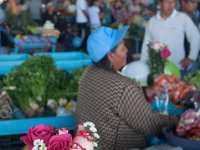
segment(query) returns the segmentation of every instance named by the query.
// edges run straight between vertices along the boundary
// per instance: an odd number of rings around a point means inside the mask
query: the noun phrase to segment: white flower
[[[91,127],[95,127],[95,124],[91,122],[87,122],[83,123],[84,128],[85,127],[90,126]]]
[[[36,98],[38,101],[42,101],[42,100],[41,96],[37,96]]]
[[[194,119],[188,119],[184,121],[186,122],[184,123],[188,124],[192,123],[196,120]]]
[[[153,45],[152,49],[153,48],[156,52],[159,52],[161,48],[160,42],[156,41],[158,42],[154,42]]]
[[[47,106],[52,109],[56,108],[57,106],[57,104],[55,100],[53,99],[48,99]]]
[[[151,43],[152,42],[148,41],[147,40],[146,45],[150,45]]]
[[[95,133],[92,135],[97,139],[101,138],[100,137],[99,134]]]
[[[39,150],[47,150],[47,148],[44,144],[40,146],[42,147],[39,148]]]
[[[7,92],[6,91],[2,91],[1,95],[3,96],[7,94]]]
[[[32,150],[47,150],[47,148],[44,143],[43,140],[37,139],[38,140],[34,140],[33,145],[34,143],[34,148],[33,146]]]
[[[98,147],[98,143],[94,142],[94,147]]]
[[[43,140],[37,139],[38,140],[34,140],[33,145],[36,146],[41,145],[42,142],[43,144]]]
[[[30,107],[34,110],[38,110],[39,109],[39,105],[35,102],[31,101],[33,102],[30,102]]]
[[[93,132],[97,132],[97,129],[94,127],[90,127],[90,131]]]
[[[31,149],[34,150],[38,150],[38,148],[39,147],[35,146]]]
[[[9,90],[15,90],[16,88],[16,86],[10,86],[6,88]]]
[[[6,0],[0,0],[0,4],[1,4]]]
[[[63,98],[60,98],[59,101],[59,106],[65,106],[67,103],[67,99]]]
[[[162,49],[163,49],[168,46],[163,43],[160,43],[161,50]]]

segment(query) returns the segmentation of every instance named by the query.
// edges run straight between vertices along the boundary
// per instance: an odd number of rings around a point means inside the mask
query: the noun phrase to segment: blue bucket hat
[[[87,43],[87,49],[89,56],[93,62],[97,62],[99,61],[110,51],[122,40],[126,33],[129,27],[130,26],[125,26],[117,30],[109,27],[107,27],[103,26],[99,28],[92,32],[88,38]]]

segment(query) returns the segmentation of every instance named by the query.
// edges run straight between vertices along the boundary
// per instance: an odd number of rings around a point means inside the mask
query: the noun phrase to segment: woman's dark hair
[[[96,1],[99,1],[97,0],[90,0],[89,2],[89,6],[93,6]]]
[[[95,1],[97,0],[90,0],[89,2],[89,6],[93,6]]]
[[[93,62],[93,63],[96,67],[101,68],[106,70],[111,71],[113,70],[112,65],[112,64],[109,60],[107,56],[107,54],[98,62]],[[111,51],[111,52],[115,53],[116,49],[118,45],[116,45]]]
[[[25,0],[20,0],[20,2],[18,2],[22,5],[25,4]]]

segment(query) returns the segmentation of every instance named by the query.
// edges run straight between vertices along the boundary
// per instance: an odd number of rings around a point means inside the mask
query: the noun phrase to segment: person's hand
[[[186,70],[191,63],[192,63],[192,59],[188,58],[185,58],[180,62],[183,69]]]
[[[145,88],[146,96],[149,97],[154,97],[156,95],[160,95],[160,94],[165,92],[165,88],[161,86],[157,86],[153,85],[154,86],[150,86]]]
[[[162,124],[163,127],[170,126],[168,125],[173,125],[177,126],[179,122],[179,118],[177,116],[167,115],[162,115],[162,118],[165,120]]]

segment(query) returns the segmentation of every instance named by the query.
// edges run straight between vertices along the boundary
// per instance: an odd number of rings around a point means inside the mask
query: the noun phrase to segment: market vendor
[[[133,148],[144,148],[146,145],[145,137],[149,135],[159,135],[161,127],[178,122],[176,117],[160,115],[156,112],[155,113],[145,98],[144,91],[147,96],[151,96],[160,90],[155,87],[147,88],[143,91],[136,81],[120,75],[118,72],[126,63],[128,50],[125,45],[123,38],[128,29],[128,25],[118,30],[103,26],[90,34],[87,43],[87,48],[89,56],[93,62],[93,65],[89,66],[84,72],[80,81],[77,102],[77,123],[81,123],[87,121],[93,122],[96,126],[100,135],[100,140],[99,147],[103,150],[127,150]]]

